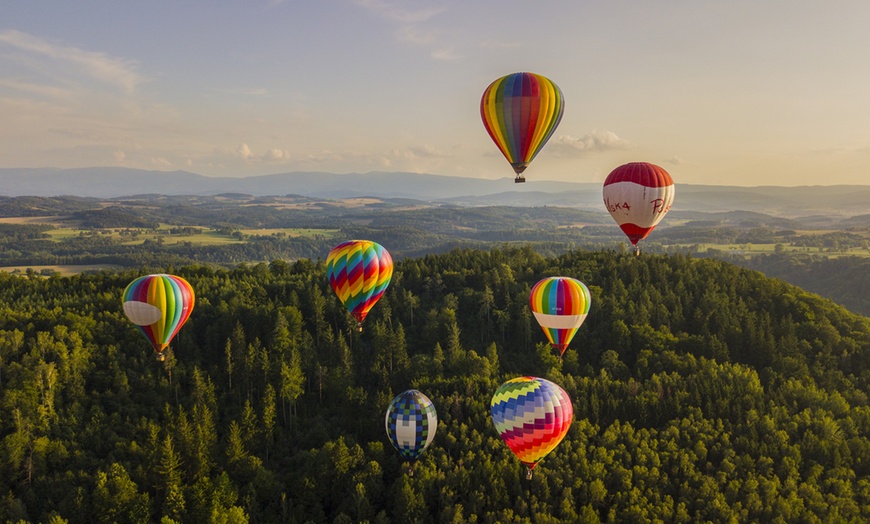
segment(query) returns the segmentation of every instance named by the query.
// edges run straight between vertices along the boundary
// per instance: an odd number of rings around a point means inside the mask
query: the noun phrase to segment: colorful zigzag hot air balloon
[[[661,167],[645,162],[626,163],[614,169],[605,180],[603,187],[603,195],[605,206],[631,242],[635,249],[635,255],[639,254],[638,242],[646,237],[664,217],[673,204],[675,193],[674,183],[670,175]]]
[[[573,420],[573,406],[567,394],[561,387],[546,379],[524,376],[507,381],[496,390],[491,402],[491,416],[496,429],[511,451],[528,467],[527,478],[531,478],[533,470],[537,463],[556,447],[565,436]]]
[[[522,174],[553,134],[561,119],[564,111],[564,97],[559,87],[546,77],[534,73],[518,72],[501,77],[490,84],[484,92],[481,100],[480,111],[485,128],[494,142],[513,168],[516,174],[515,182],[526,182]]]
[[[428,447],[434,438],[438,423],[435,407],[429,398],[418,390],[412,389],[399,394],[392,400],[387,410],[385,420],[385,429],[390,441],[404,459],[411,461],[408,475],[413,476],[413,463]]]
[[[570,342],[588,315],[591,304],[591,296],[587,287],[581,281],[568,277],[549,277],[541,280],[535,284],[530,293],[530,307],[536,319],[542,328],[552,346],[558,350],[561,358]]]
[[[137,278],[127,286],[123,294],[123,309],[126,315],[140,330],[153,346],[159,360],[163,360],[163,352],[190,316],[194,306],[195,298],[193,288],[184,278],[166,274],[153,274]]]
[[[358,330],[362,331],[362,323],[371,309],[384,293],[390,282],[393,270],[393,262],[387,250],[375,242],[364,240],[351,240],[339,244],[330,251],[327,258],[327,272],[330,284],[340,300],[357,321]]]

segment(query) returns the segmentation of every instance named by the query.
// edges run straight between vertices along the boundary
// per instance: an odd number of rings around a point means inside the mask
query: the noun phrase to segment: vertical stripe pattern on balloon
[[[129,284],[123,294],[122,304],[126,315],[140,330],[152,345],[155,351],[159,353],[166,348],[188,319],[194,307],[195,295],[191,285],[181,277],[164,274],[157,274],[140,277]]]
[[[518,174],[522,172],[541,150],[553,134],[561,119],[564,111],[564,99],[561,90],[551,81],[541,75],[525,72],[507,75],[496,80],[487,87],[481,99],[480,111],[484,126],[493,141]]]
[[[568,277],[547,277],[535,284],[530,294],[530,307],[536,319],[553,347],[563,353],[588,315],[591,305],[591,295],[588,288],[581,281]]]

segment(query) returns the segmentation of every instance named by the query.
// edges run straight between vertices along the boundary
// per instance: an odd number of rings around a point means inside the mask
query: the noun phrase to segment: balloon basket
[[[515,183],[525,183],[526,181],[525,177],[519,176],[518,175],[515,179]]]
[[[530,467],[526,472],[526,478],[527,480],[531,480],[533,476],[533,471]]]

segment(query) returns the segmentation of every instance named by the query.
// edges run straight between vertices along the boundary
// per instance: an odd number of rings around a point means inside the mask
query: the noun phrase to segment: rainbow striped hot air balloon
[[[530,293],[530,307],[536,319],[542,328],[552,346],[558,350],[561,358],[570,342],[588,315],[591,304],[591,296],[587,287],[581,281],[568,277],[548,277],[537,282]]]
[[[438,421],[435,407],[429,398],[418,390],[412,389],[399,394],[392,400],[387,410],[385,420],[385,429],[391,443],[399,452],[402,458],[411,461],[408,475],[413,476],[413,463],[428,447],[434,439]]]
[[[534,467],[562,441],[571,425],[573,418],[573,406],[567,394],[561,387],[546,379],[524,376],[507,381],[496,390],[491,402],[491,416],[496,429],[511,451],[528,467],[527,478],[531,478]]]
[[[638,242],[646,237],[664,217],[673,204],[675,193],[674,183],[670,175],[662,168],[653,164],[642,162],[626,163],[614,169],[605,180],[603,187],[603,198],[607,209],[634,246],[636,255],[639,254]]]
[[[485,128],[494,142],[513,168],[516,174],[515,182],[525,182],[525,178],[521,175],[553,134],[562,117],[564,109],[564,97],[558,86],[544,76],[526,72],[518,72],[501,77],[490,84],[484,92],[481,100],[480,111]]]
[[[328,255],[326,263],[329,282],[339,299],[357,321],[358,330],[362,331],[362,323],[371,309],[384,293],[390,282],[393,270],[393,263],[390,255],[380,244],[366,240],[350,240],[342,243],[332,249]]]
[[[154,274],[141,277],[131,282],[126,288],[123,294],[123,309],[126,315],[140,330],[152,345],[160,361],[163,357],[163,352],[190,316],[194,306],[195,298],[193,289],[185,279],[177,276],[165,274]]]

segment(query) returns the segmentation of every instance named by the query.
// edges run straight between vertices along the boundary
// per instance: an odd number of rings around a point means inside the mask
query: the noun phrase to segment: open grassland
[[[155,242],[161,242],[165,245],[187,244],[202,245],[224,245],[245,243],[244,236],[257,236],[314,237],[319,235],[329,238],[334,237],[339,233],[339,229],[280,228],[258,229],[241,229],[237,231],[241,236],[215,229],[198,227],[194,229],[200,232],[192,234],[174,234],[170,232],[171,226],[162,224],[158,229],[111,228],[97,230],[60,227],[45,232],[52,241],[59,242],[70,239],[87,236],[97,236],[110,239],[125,245],[136,245],[141,244],[148,240]]]
[[[851,256],[870,257],[870,248],[853,247],[848,249],[839,250],[832,248],[818,247],[793,246],[786,244],[764,243],[752,244],[701,244],[698,251],[703,252],[711,249],[741,255],[751,256],[781,252],[813,254],[823,254],[828,257],[833,258],[841,256]]]
[[[0,271],[11,273],[17,273],[26,274],[28,269],[39,275],[59,274],[61,276],[68,276],[80,274],[86,271],[98,271],[102,270],[113,271],[123,270],[123,266],[108,264],[94,264],[92,265],[49,265],[27,266],[12,266],[0,267]]]
[[[255,236],[263,236],[284,235],[288,237],[308,237],[323,236],[328,238],[336,236],[340,230],[336,229],[318,229],[296,228],[261,228],[257,229],[241,229],[240,232],[246,235]]]

